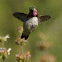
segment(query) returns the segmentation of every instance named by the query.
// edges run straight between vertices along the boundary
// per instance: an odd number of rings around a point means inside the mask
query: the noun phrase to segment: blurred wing
[[[51,17],[47,15],[42,15],[44,16],[40,16],[39,19],[39,24],[42,22],[46,21],[51,18]]]
[[[22,21],[23,23],[25,19],[27,15],[28,14],[17,12],[13,14],[13,16]]]

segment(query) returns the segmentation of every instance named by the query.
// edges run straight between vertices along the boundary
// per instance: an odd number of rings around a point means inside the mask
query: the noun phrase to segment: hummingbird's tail
[[[29,36],[30,35],[27,36],[22,33],[21,38],[21,39],[25,38],[25,40],[27,40]]]

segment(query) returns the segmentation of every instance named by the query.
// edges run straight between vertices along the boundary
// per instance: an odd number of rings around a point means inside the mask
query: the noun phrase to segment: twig
[[[2,62],[4,62],[4,59],[2,59]]]
[[[21,61],[24,62],[24,59]]]
[[[28,62],[28,60],[25,61]]]
[[[2,58],[2,62],[5,62],[3,61],[5,60],[3,56]]]
[[[2,41],[2,48],[4,48],[4,41]],[[4,57],[2,57],[2,62],[4,62]]]
[[[21,43],[21,52],[23,55],[23,45]]]
[[[2,46],[4,49],[4,41],[2,41]]]
[[[17,61],[20,62],[20,61],[21,60]]]
[[[23,44],[21,44],[21,53],[24,54],[23,49]],[[21,61],[24,62],[24,59]]]

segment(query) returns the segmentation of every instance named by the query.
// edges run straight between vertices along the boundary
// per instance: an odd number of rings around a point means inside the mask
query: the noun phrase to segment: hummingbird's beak
[[[33,14],[35,16],[38,14],[36,9],[34,7]]]

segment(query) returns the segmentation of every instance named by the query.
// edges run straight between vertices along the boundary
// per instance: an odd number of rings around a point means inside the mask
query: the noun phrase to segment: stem
[[[17,61],[20,62],[20,61],[21,60]]]
[[[17,61],[20,62],[20,61],[21,60]],[[24,60],[21,61],[24,62]]]
[[[1,61],[4,62],[4,59]]]
[[[2,58],[2,62],[4,62],[4,60],[6,59]]]
[[[28,62],[28,60],[25,61]]]
[[[21,61],[24,62],[24,60]]]
[[[23,55],[23,45],[21,45],[21,52]]]
[[[2,58],[2,62],[4,62],[5,58],[3,54]],[[4,41],[2,41],[2,48],[4,48]]]
[[[24,54],[23,49],[23,44],[21,44],[21,53]],[[21,61],[24,62],[24,59]]]
[[[4,41],[2,41],[2,46],[4,49]]]

